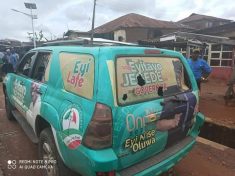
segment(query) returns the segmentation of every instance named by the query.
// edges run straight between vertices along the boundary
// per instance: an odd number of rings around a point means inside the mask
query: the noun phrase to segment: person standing
[[[7,49],[5,53],[4,60],[5,63],[9,63],[10,61],[10,57],[11,53],[10,49]]]
[[[0,51],[0,64],[2,64],[3,63],[4,53]]]
[[[15,71],[14,70],[13,66],[10,62],[11,58],[10,60],[11,54],[10,49],[7,49],[3,59],[4,65],[3,63],[2,70],[3,75],[4,77],[7,73],[11,73]]]
[[[16,71],[16,68],[18,60],[18,53],[17,55],[14,49],[11,50],[11,51],[9,63],[12,64],[14,71]]]
[[[4,53],[0,51],[0,83],[2,81],[2,77],[3,75],[2,71],[2,67],[4,63]]]
[[[10,73],[13,73],[14,71],[12,64],[9,64],[7,60],[3,65],[2,68],[2,76],[3,78],[6,74]]]
[[[201,81],[207,79],[207,78],[210,74],[212,70],[210,66],[209,66],[205,60],[200,57],[200,50],[198,49],[194,49],[193,51],[192,58],[190,58],[189,57],[188,62],[192,70],[196,80],[199,90],[201,90]]]

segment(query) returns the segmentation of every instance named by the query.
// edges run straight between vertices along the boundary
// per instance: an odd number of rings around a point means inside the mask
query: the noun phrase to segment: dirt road
[[[194,148],[180,163],[175,166],[175,176],[223,176],[221,175],[228,176],[235,176],[235,161],[234,163],[235,155],[235,150],[230,148],[219,147],[215,147],[218,145],[213,143],[212,142],[212,146],[208,144],[209,143],[203,141],[203,144],[202,142],[198,142],[197,144]]]
[[[202,84],[202,88],[200,102],[199,107],[200,105],[200,111],[206,116],[220,123],[231,126],[235,126],[235,101],[231,101],[230,106],[225,106],[224,96],[227,88],[226,82],[221,80],[214,79],[210,79],[209,82],[205,83]]]
[[[13,165],[14,159],[17,162],[22,161],[26,162],[29,160],[38,160],[37,145],[33,144],[27,137],[24,133],[20,126],[15,121],[11,122],[6,119],[4,105],[4,98],[2,92],[2,87],[0,84],[0,176],[1,176],[1,169],[4,176],[41,176],[42,174],[41,169],[32,169],[20,168],[14,169]],[[235,156],[235,150],[228,148],[216,148],[206,145],[202,143],[198,143],[190,153],[174,168],[175,176],[222,176],[220,175],[229,176],[235,176],[235,164],[234,160]],[[10,160],[10,164],[8,163]]]

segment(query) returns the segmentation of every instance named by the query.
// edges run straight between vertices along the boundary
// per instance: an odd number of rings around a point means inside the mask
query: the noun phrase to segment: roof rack
[[[61,40],[50,42],[43,43],[42,47],[43,46],[138,46],[137,44],[131,43],[122,42],[111,40],[104,39],[100,38],[94,38],[93,40],[93,44],[91,44],[91,42],[90,38],[84,38],[80,37],[73,40]]]

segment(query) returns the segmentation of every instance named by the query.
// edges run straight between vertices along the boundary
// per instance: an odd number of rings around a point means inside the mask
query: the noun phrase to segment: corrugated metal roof
[[[235,31],[235,22],[229,22],[231,23],[227,23],[223,25],[215,26],[209,28],[196,30],[192,31],[194,33],[204,34],[215,35],[221,34],[221,35],[230,31]]]
[[[95,28],[95,33],[108,33],[119,29],[126,28],[138,27],[147,28],[166,28],[171,29],[184,28],[186,27],[174,22],[158,20],[138,14],[132,13],[129,14],[125,15],[118,18],[105,24]]]
[[[220,18],[215,17],[211,16],[204,15],[193,13],[191,15],[186,18],[185,18],[177,22],[180,23],[185,23],[195,21],[201,20],[204,19],[211,20],[226,21],[224,22],[228,21],[226,22],[233,21],[231,20]]]

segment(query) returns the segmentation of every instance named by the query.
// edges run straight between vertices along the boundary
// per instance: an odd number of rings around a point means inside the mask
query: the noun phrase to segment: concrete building
[[[95,35],[95,37],[97,37],[114,40],[126,42],[132,42],[136,43],[140,40],[144,40],[149,39],[156,38],[160,36],[165,34],[170,33],[177,31],[185,31],[192,30],[192,29],[185,25],[176,23],[174,22],[158,20],[137,14],[131,13],[118,18],[105,24],[98,27],[94,29]]]
[[[211,16],[204,15],[193,13],[191,15],[177,22],[181,24],[187,25],[195,29],[202,29],[209,28],[217,26],[226,24],[231,22],[233,20],[224,19]]]

